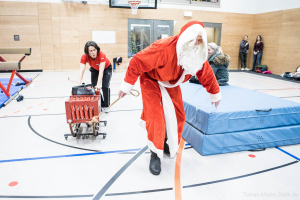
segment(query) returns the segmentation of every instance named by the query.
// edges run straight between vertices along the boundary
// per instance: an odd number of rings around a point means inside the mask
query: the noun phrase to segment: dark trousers
[[[108,68],[104,69],[103,73],[102,84],[102,93],[103,95],[101,99],[101,106],[104,107],[108,107],[110,104],[110,90],[109,85],[110,87],[110,82],[112,74],[112,68],[111,64]],[[91,75],[91,81],[94,88],[96,86],[98,81],[99,71],[91,67],[90,69]]]
[[[262,52],[259,52],[257,55],[253,54],[253,66],[252,71],[256,70],[255,69],[256,63],[258,64],[256,65],[260,65],[261,58],[262,56]]]
[[[239,55],[240,55],[241,63],[241,68],[246,68],[247,66],[246,67],[247,59],[247,53],[240,52]]]

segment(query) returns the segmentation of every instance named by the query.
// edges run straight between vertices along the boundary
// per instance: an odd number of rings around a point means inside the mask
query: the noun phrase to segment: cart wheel
[[[106,133],[103,133],[103,139],[107,138],[106,137]]]
[[[88,136],[87,134],[86,139],[89,139],[89,135]]]
[[[86,124],[88,128],[92,126],[88,124],[90,123],[86,123]]]
[[[76,137],[76,135],[73,130],[73,124],[71,123],[69,123],[69,127],[72,135],[74,137]]]
[[[86,136],[82,135],[82,139],[85,139],[85,137]]]
[[[107,125],[107,121],[105,121],[104,123],[105,127]]]
[[[65,136],[66,141],[68,137],[69,136]]]

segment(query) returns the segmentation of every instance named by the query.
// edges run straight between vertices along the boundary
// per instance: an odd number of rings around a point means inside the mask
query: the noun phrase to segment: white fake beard
[[[202,69],[203,65],[207,58],[205,56],[205,48],[203,43],[199,45],[193,45],[194,41],[187,43],[183,46],[183,48],[181,54],[180,53],[179,63],[183,68],[189,72],[189,74],[195,75],[198,71]]]

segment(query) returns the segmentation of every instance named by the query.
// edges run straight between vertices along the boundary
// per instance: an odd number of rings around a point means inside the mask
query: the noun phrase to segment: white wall
[[[256,14],[260,13],[271,12],[275,11],[291,9],[295,8],[299,8],[300,6],[300,0],[256,0],[256,7],[255,5]]]
[[[221,8],[190,5],[178,5],[163,3],[158,3],[158,8],[171,8],[175,9],[194,10],[212,11],[223,12],[235,13],[254,14],[276,11],[281,10],[291,9],[300,7],[300,0],[221,0]],[[43,2],[60,3],[64,2],[61,0],[0,0],[1,1],[12,1],[35,2]],[[109,0],[85,0],[92,4],[97,4],[99,3],[108,5]],[[79,2],[83,0],[72,0]]]

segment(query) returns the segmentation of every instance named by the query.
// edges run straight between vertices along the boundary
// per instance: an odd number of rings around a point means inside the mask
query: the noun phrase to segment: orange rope
[[[185,141],[182,137],[181,139],[178,150],[176,159],[175,170],[175,200],[182,200],[181,187],[180,175],[181,167],[181,159],[184,146],[185,142]]]

